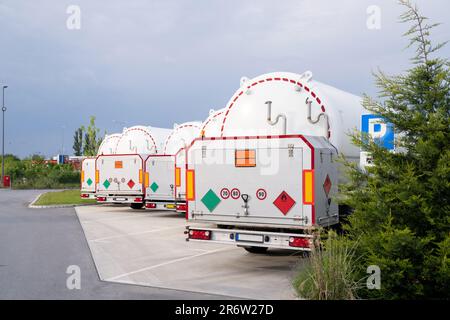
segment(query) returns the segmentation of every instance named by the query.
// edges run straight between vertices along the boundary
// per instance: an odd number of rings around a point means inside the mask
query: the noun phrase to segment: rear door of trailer
[[[299,136],[287,136],[283,137],[232,138],[207,140],[196,140],[188,152],[188,169],[186,173],[188,206],[188,217],[190,221],[211,222],[221,224],[245,224],[265,226],[273,226],[300,227],[311,223],[312,206],[308,202],[312,195],[312,184],[303,189],[304,174],[310,171],[312,163],[311,150]],[[248,197],[247,206],[242,198]]]
[[[97,194],[116,195],[130,195],[143,194],[144,192],[143,186],[144,168],[144,156],[139,154],[119,155],[102,155],[97,158],[96,166],[98,175],[97,180]]]
[[[82,160],[81,179],[81,192],[95,193],[95,165],[96,159],[94,158],[87,158]]]
[[[146,179],[148,179],[146,190],[146,200],[175,201],[175,156],[171,155],[150,155],[146,161]]]

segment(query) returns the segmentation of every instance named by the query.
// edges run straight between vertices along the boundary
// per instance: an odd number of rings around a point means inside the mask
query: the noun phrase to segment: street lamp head
[[[6,85],[3,86],[4,90],[5,89],[9,87]]]

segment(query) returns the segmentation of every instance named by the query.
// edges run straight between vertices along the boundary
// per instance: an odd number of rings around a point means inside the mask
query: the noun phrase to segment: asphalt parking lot
[[[134,299],[162,299],[166,300],[177,299],[229,299],[229,297],[215,295],[148,287],[101,281],[98,276],[88,245],[76,214],[74,208],[54,208],[32,209],[28,208],[28,204],[44,190],[8,190],[0,189],[0,299]],[[79,267],[81,271],[81,284],[79,289],[69,289],[66,284],[69,276],[66,271],[71,264]]]
[[[295,295],[291,283],[292,276],[300,261],[299,253],[288,251],[271,251],[264,255],[251,254],[240,248],[226,245],[192,242],[186,242],[184,232],[186,220],[178,214],[166,212],[153,212],[142,210],[137,211],[126,207],[116,206],[86,206],[75,208],[88,242],[100,279],[113,282],[187,291],[192,292],[255,299],[294,299]]]

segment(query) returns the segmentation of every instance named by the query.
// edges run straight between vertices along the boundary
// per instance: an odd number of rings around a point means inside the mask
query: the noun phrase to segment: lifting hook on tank
[[[249,214],[248,210],[249,208],[248,203],[249,199],[249,195],[247,194],[242,194],[241,197],[244,202],[244,205],[241,207],[244,208],[244,214],[247,215]]]
[[[272,117],[271,112],[272,101],[266,101],[265,103],[267,106],[267,123],[272,126],[276,125],[280,119],[283,119],[282,128],[282,135],[286,135],[287,129],[287,118],[285,114],[278,114],[275,119],[275,121],[272,121]]]
[[[325,119],[326,123],[326,129],[325,136],[328,140],[329,138],[329,130],[330,128],[328,115],[326,113],[322,112],[319,114],[315,120],[312,120],[312,101],[311,101],[308,96],[305,101],[308,107],[307,108],[307,118],[310,123],[315,124],[319,122],[321,117],[322,117]]]

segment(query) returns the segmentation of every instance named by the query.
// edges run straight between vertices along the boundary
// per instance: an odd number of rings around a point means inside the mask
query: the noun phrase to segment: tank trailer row
[[[310,250],[313,230],[319,227],[339,224],[339,208],[335,198],[341,178],[337,156],[342,153],[348,160],[360,161],[360,150],[352,144],[348,133],[359,127],[363,110],[360,97],[313,80],[311,71],[301,74],[276,72],[258,76],[252,79],[241,78],[239,87],[222,110],[211,110],[206,121],[177,124],[171,129],[140,126],[125,128],[122,133],[106,136],[99,149],[97,156],[83,160],[81,179],[81,197],[95,198],[98,203],[126,204],[136,209],[176,211],[185,214],[188,224],[185,234],[188,241],[199,241],[238,245],[253,253],[261,253],[270,248]]]

